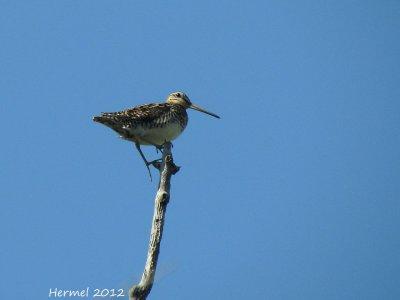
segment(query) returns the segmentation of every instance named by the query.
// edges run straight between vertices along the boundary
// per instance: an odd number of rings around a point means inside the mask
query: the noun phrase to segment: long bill
[[[212,116],[216,118],[220,118],[219,116],[202,108],[192,103],[189,108],[196,110],[201,112]]]

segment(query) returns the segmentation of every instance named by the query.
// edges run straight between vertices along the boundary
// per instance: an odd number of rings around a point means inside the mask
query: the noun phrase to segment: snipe
[[[221,117],[204,109],[192,103],[187,95],[182,92],[175,92],[169,95],[165,103],[157,103],[140,105],[132,108],[117,112],[103,113],[99,116],[96,116],[92,119],[109,127],[118,133],[122,138],[133,142],[145,163],[151,177],[150,166],[154,161],[148,163],[139,145],[154,145],[157,149],[162,150],[162,146],[165,142],[169,142],[177,138],[185,129],[188,122],[188,116],[186,110],[189,108],[205,113],[217,118]]]

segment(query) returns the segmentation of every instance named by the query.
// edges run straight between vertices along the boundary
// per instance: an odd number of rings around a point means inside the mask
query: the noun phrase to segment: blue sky
[[[156,182],[150,183],[143,163],[131,144],[121,140],[110,130],[91,121],[92,116],[102,111],[114,111],[144,103],[163,101],[170,92],[182,89],[198,104],[222,116],[220,121],[191,110],[188,128],[174,144],[174,161],[183,168],[173,179],[157,278],[150,299],[400,299],[399,111],[400,81],[400,3],[396,1],[199,1],[99,1],[2,1],[0,13],[0,78],[1,118],[0,195],[1,199],[0,298],[5,299],[46,299],[50,289],[127,288],[140,277],[145,262]],[[158,158],[153,148],[144,148],[147,157]]]

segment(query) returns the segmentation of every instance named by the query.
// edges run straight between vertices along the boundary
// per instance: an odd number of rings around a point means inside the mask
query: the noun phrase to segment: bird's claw
[[[163,146],[162,145],[158,146],[159,145],[155,146],[157,154],[158,152],[159,150],[162,155],[163,153]]]
[[[160,159],[156,159],[152,161],[146,163],[149,167],[149,165],[160,164],[162,161],[161,157]]]
[[[157,169],[159,170],[161,168],[162,160],[163,159],[157,159],[150,162],[145,163],[147,164],[147,167],[151,165]]]

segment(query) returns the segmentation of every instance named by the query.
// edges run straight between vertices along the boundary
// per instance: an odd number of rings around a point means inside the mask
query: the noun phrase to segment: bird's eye
[[[182,96],[180,95],[182,94],[178,93],[175,95],[180,98]]]

